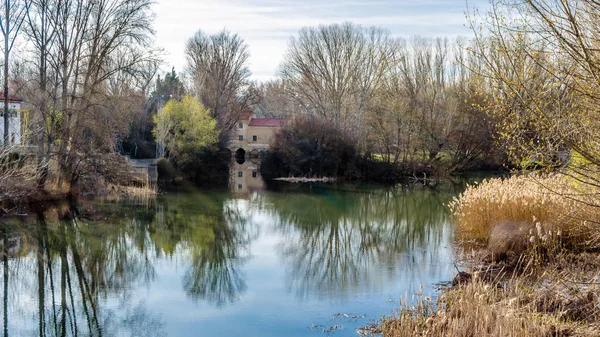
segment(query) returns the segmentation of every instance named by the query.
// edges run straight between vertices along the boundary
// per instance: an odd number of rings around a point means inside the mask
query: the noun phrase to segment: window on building
[[[239,135],[239,141],[243,141],[244,137],[243,139],[243,135]]]
[[[243,177],[243,171],[239,171],[238,173],[238,177]]]
[[[255,171],[252,172],[252,177],[255,178],[257,177],[257,172]]]
[[[257,140],[257,136],[255,135],[253,135],[253,141],[256,142]]]
[[[238,190],[241,190],[242,188],[242,184],[238,184]]]
[[[238,125],[238,126],[241,130],[243,127],[243,123],[240,122]]]

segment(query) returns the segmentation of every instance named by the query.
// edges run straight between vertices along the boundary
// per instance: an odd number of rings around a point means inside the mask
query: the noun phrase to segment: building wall
[[[246,148],[246,142],[247,138],[246,133],[248,126],[249,120],[239,121],[235,127],[233,131],[232,129],[228,147],[234,152],[237,148]],[[242,140],[239,139],[240,136],[242,136]]]
[[[250,121],[246,120],[244,121],[240,121],[233,132],[229,144],[229,148],[233,151],[238,148],[243,148],[247,151],[251,151],[253,149],[267,149],[270,145],[275,135],[282,127],[264,126],[249,126]],[[254,140],[254,136],[256,136],[256,141]],[[240,136],[242,136],[242,140],[240,140]]]
[[[268,147],[273,139],[275,135],[282,127],[276,127],[254,126],[249,126],[246,133],[247,139],[248,144],[262,144]],[[257,140],[255,142],[253,136],[256,136]]]
[[[22,136],[21,132],[22,128],[22,120],[21,103],[9,102],[9,142],[12,144],[21,144],[22,140]],[[4,138],[4,113],[3,115],[4,107],[4,102],[0,102],[0,144],[3,144]]]
[[[12,110],[20,110],[21,108],[21,103],[19,102],[10,102],[9,100],[9,109]],[[4,102],[2,101],[0,101],[0,109],[4,109]]]

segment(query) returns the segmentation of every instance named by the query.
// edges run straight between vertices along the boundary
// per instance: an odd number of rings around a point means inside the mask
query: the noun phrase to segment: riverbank
[[[145,196],[157,194],[156,169],[152,164],[152,160],[136,161],[116,153],[102,154],[98,161],[82,164],[79,172],[66,174],[60,172],[56,159],[52,159],[45,170],[40,169],[36,161],[17,157],[8,167],[4,167],[0,175],[0,215],[17,214],[25,210],[36,208],[38,204],[71,201],[81,195],[100,195]]]
[[[43,208],[48,204],[52,205],[66,201],[71,201],[80,196],[100,195],[122,197],[145,197],[157,195],[157,189],[149,186],[122,186],[109,184],[101,189],[81,191],[74,194],[70,191],[57,189],[46,189],[42,190],[32,189],[23,189],[22,193],[18,193],[11,196],[0,196],[0,217],[4,215],[17,215],[32,210]]]
[[[456,226],[456,258],[466,269],[458,273],[450,286],[442,290],[436,301],[417,296],[416,302],[406,302],[394,316],[383,319],[381,324],[361,330],[364,334],[380,333],[387,336],[600,336],[600,250],[598,244],[600,230],[596,224],[600,215],[595,200],[598,188],[591,184],[577,183],[568,175],[527,175],[503,179],[490,179],[477,186],[471,186],[450,204]]]
[[[416,304],[409,306],[408,302],[393,316],[384,318],[380,325],[367,327],[360,331],[365,335],[379,333],[388,337],[411,336],[594,336],[600,335],[600,315],[598,286],[600,282],[600,253],[583,253],[563,252],[546,261],[541,261],[538,257],[531,255],[521,258],[515,265],[504,263],[492,263],[480,260],[481,254],[474,254],[463,260],[468,266],[469,272],[461,272],[453,281],[453,285],[443,290],[436,300],[422,297],[417,298]]]

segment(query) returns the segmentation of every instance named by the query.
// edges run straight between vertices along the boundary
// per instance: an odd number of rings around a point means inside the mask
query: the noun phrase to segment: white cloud
[[[213,33],[225,28],[240,35],[249,44],[251,53],[250,68],[255,80],[265,80],[275,76],[277,68],[281,61],[290,36],[296,33],[301,27],[350,21],[367,26],[374,25],[388,29],[396,36],[422,35],[427,36],[448,36],[465,35],[470,32],[464,27],[465,19],[464,14],[465,4],[464,0],[387,0],[375,1],[331,0],[327,1],[261,0],[242,1],[238,0],[159,0],[155,7],[156,13],[155,28],[157,32],[157,44],[167,51],[166,67],[174,66],[179,71],[183,71],[185,64],[184,50],[186,41],[199,29]],[[475,4],[480,4],[486,0],[477,0]]]

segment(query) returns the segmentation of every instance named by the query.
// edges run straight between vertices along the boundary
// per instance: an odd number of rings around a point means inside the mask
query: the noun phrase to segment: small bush
[[[176,178],[176,170],[174,166],[167,160],[169,159],[162,157],[164,158],[159,158],[157,161],[157,168],[159,179],[163,181],[170,181]]]
[[[229,181],[229,166],[232,158],[215,147],[205,147],[203,148],[198,148],[188,152],[189,159],[185,160],[184,163],[179,162],[177,157],[173,161],[174,167],[180,175],[188,181],[200,186],[213,186],[226,187]]]
[[[331,177],[349,180],[365,180],[386,183],[403,181],[409,176],[407,167],[378,161],[361,156],[356,146],[356,140],[351,137],[343,130],[337,128],[329,122],[317,119],[298,119],[289,124],[276,135],[270,150],[265,156],[261,164],[261,175],[268,180],[280,177]]]
[[[355,144],[356,142],[343,131],[338,129],[331,123],[318,119],[296,119],[276,134],[272,146],[271,154],[266,157],[264,162],[266,178],[271,178],[277,176],[342,177],[351,179],[359,177],[359,173],[356,167],[356,162],[359,157]]]
[[[518,223],[514,222],[501,222],[491,228],[491,230],[488,245],[488,249],[497,259],[503,259],[509,251],[521,256],[521,254],[528,248],[528,238],[529,233],[532,228],[530,223],[522,222]]]
[[[525,229],[525,233],[531,242],[547,241],[556,236],[571,247],[596,249],[600,247],[600,227],[596,225],[600,220],[600,208],[598,208],[596,199],[600,189],[589,184],[582,184],[567,176],[559,174],[544,176],[529,174],[531,175],[514,176],[508,179],[496,178],[487,180],[480,184],[470,186],[457,198],[452,201],[449,206],[456,222],[457,238],[465,240],[475,240],[487,243],[493,233],[499,234],[506,231],[494,229],[498,226],[504,226],[508,223],[517,224]],[[515,240],[513,230],[511,236]],[[502,241],[500,237],[494,241]]]

